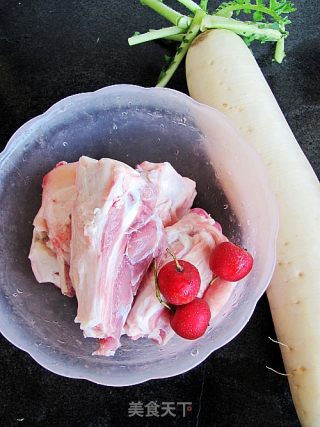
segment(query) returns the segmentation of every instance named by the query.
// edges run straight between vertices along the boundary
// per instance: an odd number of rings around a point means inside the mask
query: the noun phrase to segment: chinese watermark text
[[[128,416],[131,417],[135,416],[142,417],[162,417],[169,416],[174,417],[179,416],[186,417],[188,413],[192,411],[192,402],[168,402],[166,401],[159,403],[155,401],[150,401],[145,404],[141,401],[130,401],[128,409]]]

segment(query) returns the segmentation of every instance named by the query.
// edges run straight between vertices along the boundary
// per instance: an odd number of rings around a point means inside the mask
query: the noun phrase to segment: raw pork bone
[[[79,227],[74,231],[71,245],[76,263],[73,269],[73,280],[77,289],[78,311],[76,321],[80,322],[85,335],[102,338],[98,354],[112,354],[119,344],[119,327],[125,320],[133,296],[138,288],[141,278],[155,253],[157,244],[161,248],[160,228],[162,229],[161,219],[167,226],[191,209],[195,194],[195,183],[191,180],[180,176],[169,163],[160,164],[145,162],[134,170],[122,163],[106,159],[99,162],[83,156],[78,163],[68,164],[62,161],[45,178],[43,184],[44,191],[41,208],[35,220],[34,236],[30,256],[33,270],[38,281],[51,282],[59,286],[64,294],[72,296],[74,293],[69,274],[71,227],[70,222],[71,212],[77,212],[78,217],[72,221]],[[108,250],[116,258],[116,251],[110,246],[117,242],[119,251],[123,250],[124,242],[116,225],[119,219],[115,212],[125,214],[121,225],[130,224],[130,228],[122,237],[128,240],[124,255],[120,253],[121,262],[111,268],[111,273],[100,263],[90,265],[83,253],[84,263],[80,262],[81,252],[78,247],[78,239],[84,249],[90,252],[88,245],[95,243],[95,249],[105,254]],[[103,287],[110,291],[110,285],[122,318],[117,320],[116,310],[110,311],[108,307],[112,307],[113,301],[107,306],[97,299],[87,300],[88,295],[94,298],[99,295],[105,298],[107,292],[103,293]],[[112,325],[111,334],[108,333],[109,326],[102,324],[100,319],[113,313],[116,325]],[[115,196],[115,188],[121,188],[118,178],[131,194],[124,202],[122,194]],[[118,296],[112,289],[114,283],[121,279],[127,285]],[[127,217],[126,208],[130,207],[132,214],[139,201],[143,204],[135,219]],[[78,277],[83,274],[90,275],[88,271],[99,266],[100,270],[95,272],[95,277],[86,277],[85,281]],[[94,237],[95,228],[100,232],[101,246]],[[90,205],[91,212],[86,212],[88,201],[98,202],[95,206]],[[82,194],[83,208],[79,203],[73,207],[76,196],[80,200]],[[77,180],[77,189],[75,179],[81,169],[82,180]],[[108,218],[109,212],[104,203],[109,203],[109,210],[115,216]],[[86,225],[80,223],[84,219],[90,222]],[[103,283],[103,272],[108,275]],[[107,195],[115,198],[111,203]],[[86,179],[87,170],[91,178]],[[102,212],[108,213],[104,219]],[[100,251],[103,244],[104,250]],[[58,200],[56,193],[60,195]]]
[[[119,340],[123,326],[132,304],[133,296],[142,277],[145,273],[154,257],[158,255],[164,235],[162,221],[154,213],[157,197],[154,185],[149,183],[136,171],[123,163],[110,159],[94,160],[83,156],[78,163],[76,178],[77,197],[72,209],[71,265],[70,272],[78,303],[77,321],[87,337],[105,338],[98,354],[102,351],[107,355],[113,354],[120,344]]]
[[[74,292],[69,275],[71,227],[71,209],[76,196],[75,178],[78,162],[68,164],[63,161],[57,164],[55,168],[44,177],[43,184],[42,205],[34,221],[33,239],[29,256],[34,274],[38,282],[42,283],[49,282],[53,283],[60,288],[62,293],[68,296],[74,296]],[[145,179],[154,184],[157,189],[157,197],[156,212],[160,217],[165,225],[169,225],[183,216],[191,207],[196,194],[194,181],[180,176],[169,163],[152,163],[145,161],[136,168]]]
[[[34,274],[38,282],[42,283],[46,282],[50,282],[61,288],[62,293],[69,296],[73,296],[74,292],[69,275],[70,253],[71,221],[71,209],[76,196],[75,179],[76,169],[77,163],[73,163],[59,162],[56,167],[45,176],[42,184],[43,190],[41,207],[33,222],[34,227],[32,243],[29,256]]]
[[[100,338],[100,347],[94,354],[111,356],[120,345],[120,337],[127,317],[132,305],[134,295],[153,258],[164,252],[166,247],[165,236],[162,221],[168,223],[179,214],[189,210],[195,195],[195,184],[190,180],[181,178],[169,164],[162,165],[148,164],[149,170],[145,172],[137,171],[122,163],[108,159],[98,161],[82,157],[77,167],[76,186],[78,194],[72,210],[71,267],[71,275],[78,301],[78,311],[76,319],[86,336]],[[165,175],[168,175],[180,194],[178,203],[169,199],[176,194],[171,190],[167,198],[158,181],[166,181]],[[150,177],[153,170],[157,171]]]
[[[201,286],[197,296],[201,297],[205,294],[204,298],[209,303],[213,319],[229,297],[233,289],[228,282],[216,281],[213,285],[208,286],[212,278],[212,272],[209,266],[209,260],[211,252],[216,245],[228,240],[221,232],[221,227],[203,209],[195,208],[175,224],[165,228],[168,247],[178,258],[188,261],[198,268],[201,279]],[[175,334],[170,325],[170,312],[157,300],[155,289],[154,273],[151,267],[141,285],[125,325],[124,332],[134,340],[143,337],[147,337],[164,346]],[[169,254],[165,253],[157,259],[159,269],[173,258]]]

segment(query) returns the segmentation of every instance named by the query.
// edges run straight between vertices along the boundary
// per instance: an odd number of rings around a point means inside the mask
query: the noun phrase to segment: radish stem
[[[193,1],[191,0],[176,0],[183,5],[192,12],[195,13],[196,13],[197,10],[202,10],[202,8],[197,4]]]
[[[205,14],[202,10],[196,12],[195,16],[179,48],[178,49],[176,54],[169,66],[165,72],[160,74],[158,82],[156,86],[159,87],[165,87],[178,67],[185,56],[192,42],[199,32],[202,19]]]
[[[176,26],[180,28],[185,29],[190,25],[192,20],[188,17],[178,12],[164,4],[159,0],[140,0],[142,5],[147,6],[165,18]]]
[[[283,60],[285,56],[284,47],[284,37],[281,37],[277,42],[276,44],[275,57],[276,62],[281,63]]]
[[[202,32],[209,29],[225,29],[230,30],[234,32],[239,35],[247,37],[255,34],[257,40],[266,41],[278,41],[283,37],[280,31],[266,27],[266,23],[257,23],[237,21],[237,20],[231,18],[227,18],[220,16],[212,16],[206,15],[202,21],[200,29]]]
[[[170,37],[174,35],[181,34],[183,30],[180,28],[176,26],[172,26],[172,27],[163,28],[158,30],[150,30],[149,32],[142,34],[135,35],[129,38],[128,41],[129,45],[131,46],[142,43],[162,38],[166,38]]]

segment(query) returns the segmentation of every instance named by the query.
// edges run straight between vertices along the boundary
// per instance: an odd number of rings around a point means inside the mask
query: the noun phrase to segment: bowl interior
[[[41,116],[30,121],[16,132],[0,158],[0,327],[3,334],[17,346],[27,351],[46,368],[63,375],[82,378],[109,385],[125,385],[138,383],[150,378],[165,377],[185,371],[199,363],[210,353],[232,339],[248,321],[257,301],[266,288],[273,270],[275,257],[275,240],[277,229],[277,213],[273,196],[260,160],[254,151],[244,143],[221,113],[196,103],[186,96],[168,89],[146,89],[125,85],[117,85],[92,93],[76,95],[59,102]],[[95,158],[110,157],[134,166],[145,160],[156,162],[169,161],[179,173],[196,181],[198,194],[195,205],[203,207],[223,226],[223,230],[229,239],[246,247],[256,257],[254,268],[249,277],[236,286],[231,299],[211,330],[201,339],[195,342],[174,338],[166,347],[160,347],[147,340],[132,341],[123,336],[123,345],[111,359],[90,355],[97,345],[93,339],[84,339],[78,325],[73,322],[76,312],[76,300],[65,297],[51,284],[37,284],[32,273],[28,257],[32,234],[32,221],[40,206],[42,177],[61,160],[76,161],[82,154]]]

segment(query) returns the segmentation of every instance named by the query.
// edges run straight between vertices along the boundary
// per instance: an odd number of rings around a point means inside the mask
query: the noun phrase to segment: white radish
[[[320,427],[320,421],[320,194],[319,181],[291,131],[259,67],[250,51],[239,36],[226,30],[212,30],[198,36],[189,49],[186,60],[186,72],[189,91],[191,96],[198,101],[212,106],[226,114],[233,122],[245,139],[254,146],[264,161],[277,199],[280,211],[280,229],[277,247],[277,264],[273,278],[267,292],[278,340],[288,346],[280,346],[294,402],[301,424],[305,427]]]

